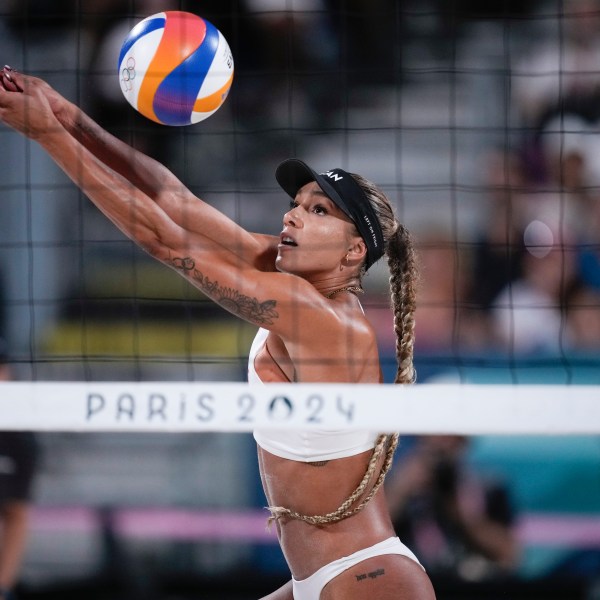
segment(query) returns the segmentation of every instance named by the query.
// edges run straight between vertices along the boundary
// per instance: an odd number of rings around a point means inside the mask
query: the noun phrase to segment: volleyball
[[[233,80],[234,68],[233,56],[225,37],[212,23],[192,13],[179,11],[165,11],[148,17],[139,22],[130,32],[123,43],[118,60],[118,70],[122,92],[127,100],[139,113],[160,124],[172,126],[184,126],[200,122],[216,112],[226,99]]]

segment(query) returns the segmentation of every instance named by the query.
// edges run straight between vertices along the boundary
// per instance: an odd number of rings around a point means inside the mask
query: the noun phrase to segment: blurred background
[[[337,165],[375,181],[388,195],[416,240],[422,272],[418,303],[416,361],[420,382],[600,384],[600,0],[197,0],[0,0],[0,57],[4,64],[45,79],[116,135],[168,165],[197,194],[251,230],[278,234],[287,202],[274,180],[275,166],[286,157],[299,156],[320,172]],[[289,578],[273,533],[268,532],[252,437],[244,434],[70,434],[38,433],[27,451],[35,458],[20,507],[26,511],[27,537],[14,585],[17,598],[250,599],[266,594]],[[0,128],[0,329],[8,380],[174,380],[241,381],[246,377],[246,358],[254,330],[232,318],[128,241],[83,197],[38,147]],[[476,598],[590,600],[600,599],[600,438],[596,436],[481,436],[468,439],[403,439],[387,488],[397,529],[427,565],[440,600]],[[225,105],[208,120],[190,127],[168,128],[142,118],[125,102],[119,86],[117,59],[123,39],[139,19],[163,10],[188,10],[210,20],[227,38],[235,60],[235,80]],[[377,328],[386,382],[397,370],[384,262],[366,277],[365,309]],[[449,514],[453,505],[465,506],[461,522]]]

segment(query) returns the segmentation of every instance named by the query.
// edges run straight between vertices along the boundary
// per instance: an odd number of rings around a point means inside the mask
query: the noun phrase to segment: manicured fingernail
[[[4,65],[4,69],[10,71],[14,70],[11,68],[13,67],[11,67],[8,65]]]
[[[4,74],[7,79],[12,82],[12,78],[9,72],[5,72]]]

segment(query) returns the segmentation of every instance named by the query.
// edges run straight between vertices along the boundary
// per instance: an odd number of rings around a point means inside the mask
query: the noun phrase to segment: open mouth
[[[282,236],[281,241],[281,245],[288,246],[296,247],[297,243],[291,238],[287,236]]]

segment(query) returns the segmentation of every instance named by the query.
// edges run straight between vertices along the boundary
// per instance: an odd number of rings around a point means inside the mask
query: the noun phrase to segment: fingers
[[[21,91],[17,86],[6,73],[3,72],[0,77],[0,81],[4,90],[11,92],[17,92]]]
[[[3,69],[1,74],[2,84],[4,88],[8,91],[18,92],[22,92],[23,88],[18,83],[15,76],[16,72],[10,67],[5,65]]]
[[[13,92],[21,92],[24,90],[22,88],[16,80],[15,73],[14,69],[7,65],[5,65],[0,75],[0,82],[2,86],[6,91]]]

